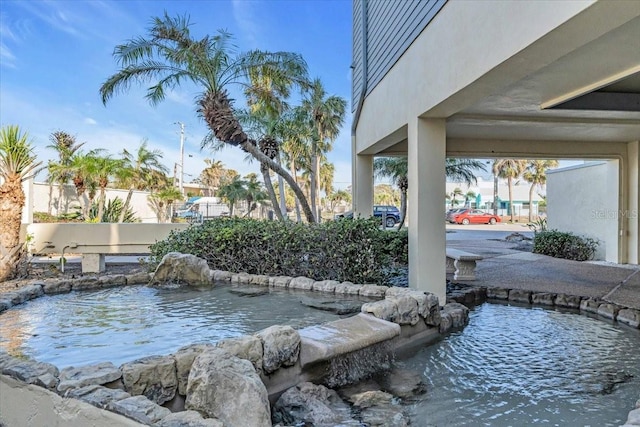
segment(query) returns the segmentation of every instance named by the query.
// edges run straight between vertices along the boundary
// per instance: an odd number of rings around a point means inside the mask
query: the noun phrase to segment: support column
[[[100,273],[105,271],[105,254],[83,254],[81,262],[82,272],[85,273]]]
[[[635,141],[628,144],[627,186],[628,190],[627,198],[628,202],[626,211],[627,231],[627,262],[630,264],[640,264],[640,239],[639,235],[640,231],[640,141]]]
[[[352,203],[353,207],[354,217],[360,216],[366,218],[370,217],[373,213],[373,192],[374,188],[373,167],[373,156],[354,154],[353,159]]]
[[[443,218],[444,197],[446,192],[445,176],[446,138],[445,119],[423,119],[417,118],[410,121],[408,127],[408,185],[409,277],[409,286],[414,289],[430,292],[438,296],[440,305],[446,304],[446,255],[445,222]]]

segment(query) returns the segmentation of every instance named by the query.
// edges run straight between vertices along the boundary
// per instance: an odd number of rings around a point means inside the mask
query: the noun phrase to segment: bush
[[[218,218],[179,232],[172,232],[168,238],[151,246],[150,265],[157,265],[165,254],[173,251],[192,254],[205,259],[211,268],[235,272],[247,272],[253,274],[304,276],[319,280],[329,279],[359,283],[372,283],[385,284],[390,266],[406,257],[406,233],[380,231],[377,219],[359,219],[351,221],[332,221],[320,224],[308,224],[235,218]],[[399,248],[400,256],[394,251]]]
[[[551,256],[558,258],[562,258],[579,261],[585,261],[593,258],[596,249],[599,243],[595,239],[578,236],[568,232],[561,232],[554,229],[549,231],[542,231],[535,234],[533,245],[533,252]]]

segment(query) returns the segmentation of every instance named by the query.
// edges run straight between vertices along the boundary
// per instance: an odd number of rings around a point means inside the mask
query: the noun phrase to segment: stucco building
[[[617,205],[621,211],[637,211],[639,202],[640,124],[640,1],[481,1],[473,2],[436,0],[418,1],[353,0],[353,125],[352,129],[354,208],[357,214],[369,215],[373,202],[373,157],[385,155],[408,155],[409,177],[410,287],[434,292],[445,301],[445,223],[433,219],[442,217],[442,198],[445,191],[445,157],[572,159],[613,159],[617,161]],[[618,219],[617,262],[639,264],[638,218],[628,215]]]

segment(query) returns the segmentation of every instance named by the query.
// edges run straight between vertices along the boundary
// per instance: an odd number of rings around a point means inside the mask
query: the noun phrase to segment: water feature
[[[317,299],[319,305],[329,299],[326,295],[273,289],[244,287],[234,288],[228,285],[219,285],[209,290],[177,289],[160,289],[143,286],[132,286],[43,297],[13,308],[0,315],[0,350],[5,350],[14,355],[23,355],[61,367],[111,361],[116,365],[149,355],[168,354],[187,344],[199,342],[214,342],[226,338],[249,334],[275,324],[290,325],[296,329],[345,317],[327,311],[313,310],[301,304],[301,300]],[[255,297],[233,293],[237,289],[256,290]],[[356,296],[341,301],[355,301]],[[266,297],[260,294],[269,292]],[[340,301],[339,297],[330,298]]]
[[[422,349],[410,358],[397,362],[401,367],[421,372],[429,390],[408,406],[414,426],[455,426],[472,425],[511,426],[536,425],[565,426],[569,425],[612,426],[622,425],[640,394],[640,331],[584,315],[546,309],[490,304],[484,304],[471,311],[469,324],[464,330],[449,335],[437,344]]]

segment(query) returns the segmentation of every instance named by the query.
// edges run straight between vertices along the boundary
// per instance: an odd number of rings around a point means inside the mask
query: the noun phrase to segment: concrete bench
[[[450,248],[446,248],[446,274],[453,274],[453,282],[462,281],[475,281],[475,275],[476,261],[484,259],[482,256],[457,249]]]

